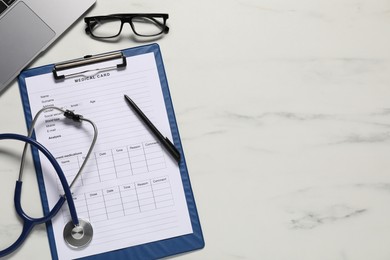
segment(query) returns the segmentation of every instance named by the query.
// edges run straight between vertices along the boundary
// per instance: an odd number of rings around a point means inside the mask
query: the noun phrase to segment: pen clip
[[[100,71],[105,71],[109,70],[125,68],[127,64],[125,55],[121,52],[114,52],[110,53],[97,55],[88,55],[82,58],[63,62],[55,64],[52,72],[55,80],[63,80],[67,78],[79,76],[92,72],[96,73]],[[109,61],[116,59],[120,59],[121,63],[117,64],[114,66],[103,67],[94,69],[86,70],[74,73],[69,74],[65,74],[59,75],[59,72],[65,70],[93,64]]]

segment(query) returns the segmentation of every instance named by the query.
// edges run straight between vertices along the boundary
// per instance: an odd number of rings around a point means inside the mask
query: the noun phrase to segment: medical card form
[[[59,215],[54,218],[52,225],[57,257],[61,259],[71,259],[102,254],[107,252],[186,235],[193,233],[193,229],[179,167],[177,163],[151,133],[124,100],[124,93],[132,98],[161,132],[172,141],[173,137],[154,52],[148,52],[127,57],[127,68],[120,70],[105,70],[70,78],[59,82],[54,80],[51,72],[25,78],[26,92],[32,117],[43,107],[55,106],[73,111],[96,123],[98,130],[98,139],[93,152],[81,176],[72,188],[73,196],[79,218],[90,220],[95,234],[90,244],[81,250],[75,250],[66,245],[63,236],[63,227],[70,219],[69,209],[64,205]],[[35,130],[36,139],[44,145],[56,158],[63,170],[70,184],[84,159],[92,139],[93,131],[89,124],[68,122],[57,110],[47,110],[37,123]],[[48,201],[49,209],[53,207],[62,191],[58,180],[50,164],[44,156],[39,156],[42,171],[44,187]],[[100,67],[100,63],[88,67]]]

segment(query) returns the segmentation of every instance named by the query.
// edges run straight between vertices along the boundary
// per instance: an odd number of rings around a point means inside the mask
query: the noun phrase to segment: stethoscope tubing
[[[25,142],[20,167],[18,180],[16,182],[14,198],[15,209],[17,213],[23,221],[23,225],[22,232],[17,240],[12,245],[5,249],[0,251],[0,257],[10,254],[14,251],[21,245],[35,225],[49,222],[58,212],[65,202],[67,201],[71,217],[71,221],[66,224],[64,231],[64,236],[65,242],[72,247],[77,248],[83,247],[91,242],[93,231],[91,224],[87,221],[78,219],[77,213],[73,199],[71,189],[74,184],[80,176],[89,158],[96,143],[98,133],[97,128],[94,122],[84,117],[69,110],[64,110],[58,107],[44,107],[38,111],[36,115],[33,119],[27,136],[10,133],[0,134],[0,140],[6,139],[17,140]],[[92,125],[94,132],[92,141],[90,147],[86,153],[85,158],[72,182],[69,185],[64,173],[54,156],[39,142],[32,138],[34,130],[34,127],[40,114],[47,110],[51,110],[54,109],[60,111],[66,118],[71,119],[76,122],[86,121]],[[27,215],[23,210],[21,203],[22,178],[25,160],[28,144],[42,152],[47,158],[56,172],[62,186],[64,194],[59,196],[59,199],[52,209],[47,214],[40,218],[33,218]],[[71,235],[75,228],[80,228],[86,231],[83,237],[76,239]],[[80,229],[79,229],[75,232],[80,232]]]
[[[29,137],[17,134],[9,133],[0,134],[0,140],[9,139],[22,141],[28,143],[39,150],[44,154],[53,166],[58,176],[64,191],[64,196],[61,196],[56,204],[48,214],[40,218],[33,218],[27,215],[23,210],[21,204],[21,195],[22,181],[20,180],[16,181],[15,192],[14,197],[15,209],[17,213],[24,221],[23,228],[22,232],[18,239],[10,246],[4,250],[0,251],[0,257],[7,255],[18,248],[25,239],[32,228],[36,225],[47,222],[51,219],[57,214],[59,210],[66,200],[68,204],[73,224],[78,226],[79,221],[70,188],[66,179],[65,175],[62,170],[60,166],[53,155],[41,144],[37,141]]]
[[[23,220],[23,226],[22,231],[20,235],[16,241],[6,249],[0,251],[0,257],[3,257],[11,253],[17,249],[24,241],[34,226],[40,224],[45,223],[51,219],[56,215],[63,205],[66,199],[62,195],[56,204],[48,214],[40,218],[32,218],[26,214],[23,210],[21,206],[21,195],[22,181],[16,181],[14,198],[15,208],[17,213]]]
[[[78,226],[78,219],[71,191],[65,176],[60,166],[53,155],[40,143],[34,139],[22,135],[11,133],[0,134],[0,140],[5,139],[11,139],[26,142],[40,150],[47,158],[53,166],[58,175],[59,179],[64,190],[64,195],[69,205],[69,208],[73,224]]]

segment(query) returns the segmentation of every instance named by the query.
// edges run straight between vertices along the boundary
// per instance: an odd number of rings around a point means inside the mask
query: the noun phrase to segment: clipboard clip
[[[120,51],[118,52],[114,52],[105,54],[93,55],[88,55],[78,59],[63,62],[55,64],[52,72],[55,80],[63,80],[67,78],[85,75],[87,73],[93,72],[97,73],[101,71],[104,71],[116,69],[124,69],[127,65],[126,58],[124,54]],[[74,73],[60,75],[59,72],[61,71],[79,67],[103,62],[112,60],[121,59],[121,63],[117,64],[117,65],[87,70],[82,71]]]

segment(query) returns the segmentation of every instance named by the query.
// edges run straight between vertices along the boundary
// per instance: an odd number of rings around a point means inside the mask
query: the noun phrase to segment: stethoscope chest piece
[[[65,225],[63,233],[64,239],[67,244],[71,247],[76,249],[81,248],[87,245],[91,242],[93,234],[93,229],[91,225],[88,221],[80,219],[79,220],[79,225],[75,226],[72,221],[70,221]]]

